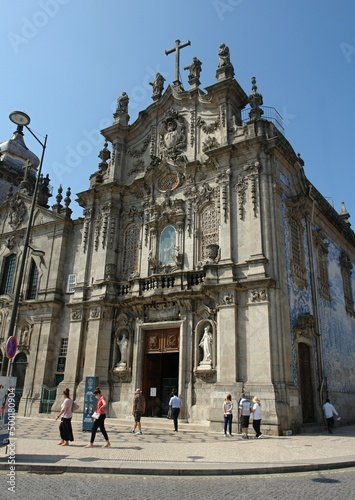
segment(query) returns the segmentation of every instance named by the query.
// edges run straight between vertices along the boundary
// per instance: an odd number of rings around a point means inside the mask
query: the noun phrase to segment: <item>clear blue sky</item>
[[[13,0],[2,3],[0,41],[2,82],[0,96],[0,141],[8,140],[15,128],[7,117],[12,110],[23,110],[31,116],[31,129],[38,135],[49,137],[42,173],[49,174],[54,189],[50,204],[54,204],[58,186],[71,187],[73,216],[82,216],[82,210],[75,202],[76,194],[88,188],[90,175],[97,170],[99,150],[104,146],[98,131],[112,123],[117,98],[125,90],[130,98],[129,112],[132,124],[140,111],[151,104],[152,88],[149,84],[158,70],[166,77],[166,84],[174,81],[174,55],[166,56],[165,50],[175,46],[175,40],[191,41],[191,46],[181,50],[181,68],[188,65],[194,55],[202,61],[201,88],[214,84],[218,48],[221,43],[229,45],[236,78],[248,95],[251,89],[251,76],[257,77],[258,91],[263,95],[264,105],[276,108],[285,119],[285,134],[295,151],[304,159],[306,176],[339,212],[343,200],[355,223],[355,162],[354,158],[355,76],[355,0],[152,0]],[[26,132],[25,139],[27,146],[40,156],[41,146]],[[183,85],[188,89],[187,72],[181,69]]]

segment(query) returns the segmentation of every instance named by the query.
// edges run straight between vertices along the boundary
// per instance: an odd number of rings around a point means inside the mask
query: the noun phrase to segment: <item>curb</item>
[[[72,465],[60,466],[60,465],[16,463],[16,471],[20,471],[37,474],[58,474],[73,473],[117,475],[179,476],[214,476],[247,475],[260,475],[303,472],[307,472],[351,468],[355,468],[355,460],[346,460],[339,462],[329,462],[277,465],[264,466],[266,464],[256,464],[251,467],[247,466],[243,467],[232,464],[230,468],[226,467],[220,469],[213,465],[197,468],[194,466],[190,468],[182,467],[177,467],[172,463],[171,468],[162,468],[160,463],[152,467],[135,467],[123,465],[123,466],[110,467],[95,466],[91,467]],[[0,470],[8,470],[8,464],[0,463]]]

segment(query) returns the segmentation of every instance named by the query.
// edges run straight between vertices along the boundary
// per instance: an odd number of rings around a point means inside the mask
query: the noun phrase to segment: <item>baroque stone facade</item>
[[[164,417],[171,388],[176,387],[184,402],[181,416],[189,422],[208,422],[211,429],[220,429],[222,401],[228,391],[236,401],[242,391],[262,399],[264,432],[276,434],[291,428],[296,433],[305,422],[322,422],[321,403],[328,394],[346,420],[355,419],[355,337],[354,286],[355,238],[345,209],[338,215],[305,176],[303,164],[272,119],[263,118],[263,98],[257,91],[255,77],[249,97],[235,80],[228,47],[223,44],[216,55],[216,82],[204,90],[200,90],[201,63],[196,57],[188,68],[190,89],[184,90],[178,78],[163,91],[164,80],[158,74],[153,86],[152,104],[129,126],[129,97],[123,91],[111,126],[102,131],[104,147],[99,155],[101,160],[86,190],[77,195],[85,217],[72,221],[59,196],[53,210],[41,208],[35,221],[31,246],[45,250],[45,256],[31,255],[38,277],[34,298],[27,299],[25,293],[19,309],[17,334],[22,365],[15,358],[11,366],[14,375],[21,372],[22,389],[19,412],[33,414],[44,409],[43,387],[58,388],[52,411],[58,409],[63,388],[70,388],[79,404],[83,405],[85,377],[95,376],[109,400],[110,416],[129,417],[134,389],[141,386],[148,403],[147,415]],[[1,208],[2,227],[0,255],[3,277],[11,255],[20,256],[29,200],[24,193],[5,201]],[[2,284],[0,327],[3,356],[11,297]],[[29,263],[23,290],[31,281]]]

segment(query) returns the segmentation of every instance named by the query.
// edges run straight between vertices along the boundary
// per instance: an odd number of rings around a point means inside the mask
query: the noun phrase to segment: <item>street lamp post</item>
[[[47,140],[47,135],[45,136],[44,143],[41,142],[28,126],[30,122],[30,118],[27,114],[20,111],[14,111],[9,116],[10,120],[17,125],[25,126],[26,128],[42,147],[42,153],[40,163],[38,169],[32,200],[27,226],[23,251],[17,276],[12,308],[7,337],[10,338],[13,334],[16,322],[20,295],[27,255],[32,227],[33,219],[37,198],[38,189],[46,146]],[[8,358],[6,355],[3,360],[2,371],[2,375],[6,376],[8,368]]]

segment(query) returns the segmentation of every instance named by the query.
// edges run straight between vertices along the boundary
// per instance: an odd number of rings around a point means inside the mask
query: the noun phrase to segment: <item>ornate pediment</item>
[[[315,326],[315,321],[314,316],[308,313],[303,313],[305,314],[300,315],[298,319],[297,323],[294,327],[294,331],[296,335],[299,340],[303,339],[307,339],[311,341],[316,337]]]

